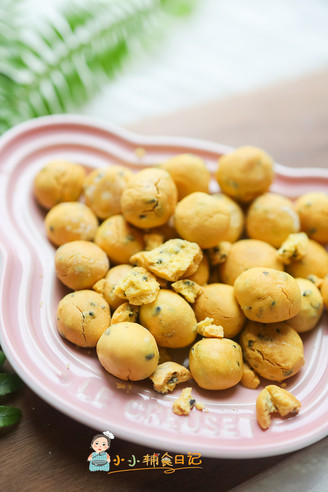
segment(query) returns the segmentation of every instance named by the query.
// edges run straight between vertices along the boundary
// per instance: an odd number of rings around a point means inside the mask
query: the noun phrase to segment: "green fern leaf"
[[[16,19],[13,23],[13,15],[17,19],[17,12],[23,0],[1,0],[5,3],[0,9],[2,15],[2,24],[6,26],[7,32],[0,38],[0,133],[23,120],[43,115],[64,112],[79,108],[91,98],[107,80],[113,78],[124,62],[134,51],[135,44],[150,38],[154,40],[168,19],[167,12],[178,14],[184,13],[195,4],[193,0],[114,0],[72,3],[55,21],[47,21],[42,28],[35,31],[27,26],[19,27]],[[3,51],[7,54],[1,58]]]

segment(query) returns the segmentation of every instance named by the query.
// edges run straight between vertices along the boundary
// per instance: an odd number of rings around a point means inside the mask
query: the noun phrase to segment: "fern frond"
[[[134,45],[146,36],[159,32],[168,19],[167,12],[172,6],[192,4],[194,0],[114,0],[98,1],[71,4],[55,21],[47,21],[42,29],[34,31],[26,26],[10,33],[12,26],[8,20],[12,15],[4,15],[3,20],[8,26],[5,43],[0,40],[0,53],[6,47],[6,56],[0,58],[0,132],[25,119],[48,114],[66,112],[80,107],[92,97],[107,80],[112,78],[121,67],[128,55],[134,52]],[[8,4],[15,4],[16,9],[21,0],[0,0]]]

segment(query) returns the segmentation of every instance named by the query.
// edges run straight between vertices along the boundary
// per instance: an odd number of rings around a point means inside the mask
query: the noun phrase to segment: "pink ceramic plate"
[[[274,419],[272,427],[264,433],[256,423],[255,404],[258,390],[250,390],[239,386],[226,391],[208,392],[195,387],[193,395],[208,407],[208,414],[194,409],[188,417],[179,417],[172,413],[171,406],[180,389],[164,397],[152,390],[150,381],[134,383],[125,390],[117,388],[118,380],[105,372],[99,364],[94,350],[78,349],[61,338],[56,331],[55,316],[58,301],[67,292],[54,277],[54,248],[46,239],[43,222],[44,214],[32,197],[32,182],[37,171],[48,161],[54,158],[64,158],[82,163],[89,168],[120,163],[136,170],[161,161],[177,153],[193,152],[203,157],[212,171],[216,168],[218,156],[230,149],[219,144],[182,138],[162,137],[141,137],[120,129],[77,116],[66,115],[42,118],[25,123],[8,132],[0,141],[0,242],[1,259],[0,282],[1,292],[0,325],[1,343],[14,369],[36,393],[56,408],[75,419],[98,430],[108,429],[121,438],[168,451],[199,452],[206,456],[225,458],[261,457],[285,453],[302,448],[326,436],[328,429],[328,358],[328,336],[326,314],[318,328],[304,337],[306,364],[299,374],[287,381],[287,388],[303,403],[300,415],[289,419]],[[293,197],[313,189],[328,190],[328,171],[320,169],[290,169],[276,164],[276,178],[272,190]],[[142,158],[135,151],[139,146],[147,151]],[[212,191],[217,189],[213,180]]]

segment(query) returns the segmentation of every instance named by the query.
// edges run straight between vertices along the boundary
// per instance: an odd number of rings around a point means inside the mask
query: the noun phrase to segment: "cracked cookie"
[[[251,321],[247,323],[240,337],[240,342],[246,362],[261,376],[267,379],[277,381],[282,381],[292,376],[298,372],[304,364],[304,354],[303,343],[301,338],[294,328],[290,326],[285,322],[264,324]]]
[[[232,199],[226,195],[221,193],[212,195],[221,202],[225,204],[229,210],[230,214],[230,222],[228,230],[222,235],[221,241],[226,241],[232,243],[236,242],[241,236],[243,232],[245,223],[245,219],[243,211],[241,207]]]
[[[122,194],[121,201],[122,213],[126,220],[135,226],[144,229],[160,226],[165,224],[169,219],[173,213],[177,202],[177,189],[175,184],[169,173],[163,169],[153,168],[147,168],[136,173]]]
[[[97,344],[97,354],[100,362],[105,369],[111,374],[123,380],[127,380],[136,381],[148,378],[155,370],[158,364],[159,354],[156,342],[152,334],[145,328],[137,323],[125,322],[121,323],[113,324],[104,331]]]
[[[61,202],[77,201],[82,192],[83,185],[86,175],[86,171],[81,165],[64,160],[56,160],[48,163],[38,172],[34,180],[34,195],[38,203],[46,209],[50,209],[57,204]]]
[[[293,277],[287,273],[268,268],[255,267],[247,270],[238,276],[234,284],[234,293],[239,304],[246,317],[251,320],[266,323],[271,323],[288,320],[299,313],[301,309],[302,299],[301,291],[299,285]]]
[[[110,309],[108,304],[101,295],[91,290],[80,290],[66,295],[58,304],[56,322],[59,334],[71,342],[81,347],[95,347],[100,337],[109,326],[111,321]]]

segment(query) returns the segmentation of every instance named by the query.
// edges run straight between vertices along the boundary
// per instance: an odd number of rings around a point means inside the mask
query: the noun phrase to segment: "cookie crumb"
[[[205,407],[205,405],[197,401],[196,400],[195,407],[196,409],[200,411],[202,411],[206,413],[208,413],[208,408]]]
[[[203,289],[195,282],[191,280],[187,279],[183,279],[175,282],[171,285],[173,289],[176,293],[180,294],[185,298],[187,302],[192,303],[194,303],[197,297],[203,293]]]
[[[214,323],[214,319],[209,317],[207,317],[202,321],[198,322],[196,326],[197,330],[198,333],[204,337],[209,338],[223,338],[224,336],[224,330],[222,326],[221,325],[217,325]]]
[[[122,390],[128,394],[131,390],[132,388],[132,384],[128,383],[124,383],[116,382],[116,387],[117,389]]]
[[[178,415],[188,416],[195,403],[195,400],[192,400],[191,396],[192,388],[188,387],[181,391],[182,392],[178,399],[173,402],[173,406],[172,408],[174,413]],[[192,405],[189,403],[193,401]]]
[[[230,252],[232,245],[230,242],[226,241],[221,241],[217,246],[210,248],[209,247],[208,253],[210,262],[212,266],[215,266],[225,262]]]
[[[243,372],[241,381],[240,381],[243,386],[250,389],[256,389],[260,383],[260,379],[259,378],[250,366],[245,362],[243,364]]]
[[[294,261],[298,261],[302,259],[306,254],[308,250],[309,242],[308,236],[303,232],[298,233],[291,233],[283,243],[277,252],[277,255],[281,262],[287,265]]]
[[[143,267],[134,267],[127,274],[125,278],[118,282],[114,289],[114,294],[123,299],[127,299],[130,304],[139,306],[143,304],[148,304],[154,301],[159,293],[160,287],[154,276]]]
[[[192,397],[191,392],[192,394],[192,388],[187,386],[182,392],[178,399],[173,402],[172,410],[175,414],[183,416],[187,416],[194,407],[199,411],[208,412],[208,409],[201,403]]]
[[[147,152],[146,151],[145,149],[141,147],[137,147],[134,151],[135,155],[139,158],[141,158],[145,156]]]
[[[139,306],[132,305],[127,302],[122,304],[114,311],[114,312],[112,316],[111,324],[114,324],[124,322],[136,322],[138,321],[139,311]]]
[[[203,257],[202,251],[197,243],[191,242],[177,238],[166,241],[160,246],[149,251],[138,252],[130,257],[130,263],[147,269],[157,276],[169,281],[174,282],[183,277],[187,277],[192,275],[196,272]]]

